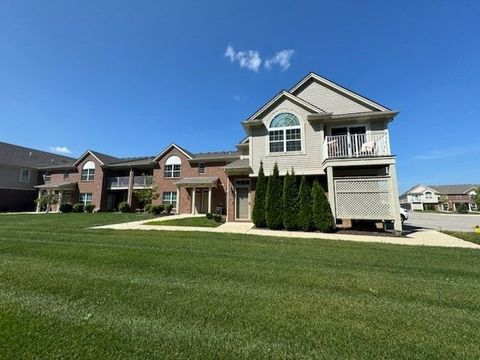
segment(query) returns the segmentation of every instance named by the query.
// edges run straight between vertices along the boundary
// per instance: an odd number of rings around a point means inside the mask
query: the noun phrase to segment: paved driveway
[[[406,228],[411,227],[440,230],[461,231],[472,231],[472,227],[476,225],[480,225],[480,215],[469,215],[433,213],[409,211],[409,219],[405,222]]]

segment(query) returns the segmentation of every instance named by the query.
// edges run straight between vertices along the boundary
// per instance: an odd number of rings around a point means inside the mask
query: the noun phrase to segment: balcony
[[[117,189],[115,190],[128,189],[129,187],[129,176],[124,176],[120,177],[108,177],[108,189]],[[134,176],[134,180],[133,187],[134,189],[151,188],[153,181],[153,176]]]
[[[383,131],[373,132],[374,131],[363,134],[356,134],[332,136],[326,136],[323,145],[324,160],[330,159],[351,158],[360,158],[384,156],[391,156],[390,150],[389,137],[387,132]]]

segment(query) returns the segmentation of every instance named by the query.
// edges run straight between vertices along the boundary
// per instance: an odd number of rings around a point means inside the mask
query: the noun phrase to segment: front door
[[[249,203],[249,188],[247,187],[237,187],[236,190],[236,219],[243,220],[247,220],[249,217],[249,206],[248,201]]]
[[[202,198],[201,213],[206,214],[208,211],[208,190],[202,190]]]

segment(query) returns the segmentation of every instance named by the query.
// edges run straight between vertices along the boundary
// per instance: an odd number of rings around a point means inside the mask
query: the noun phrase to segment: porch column
[[[58,199],[57,208],[57,212],[61,211],[60,210],[60,205],[62,204],[63,196],[63,191],[61,190],[59,190]]]
[[[329,165],[326,170],[327,170],[328,193],[328,198],[332,212],[334,219],[334,225],[336,222],[336,216],[335,195],[334,184],[333,171],[333,167]]]
[[[127,201],[130,206],[132,206],[133,190],[134,176],[134,172],[132,168],[130,168],[129,177],[128,192],[127,197]]]
[[[42,196],[42,189],[39,189],[38,194],[36,209],[36,212],[40,212],[41,208],[40,203],[40,199]]]
[[[389,164],[390,186],[390,196],[391,194],[390,201],[392,207],[393,207],[392,211],[394,218],[394,230],[398,232],[402,232],[402,227],[400,211],[400,206],[399,202],[398,193],[396,170],[396,164]]]
[[[195,214],[195,202],[196,188],[192,188],[192,210],[191,208],[192,214]]]
[[[209,187],[208,194],[208,212],[210,213],[212,212],[211,203],[212,193],[212,189],[213,188]]]
[[[179,210],[180,196],[180,190],[177,186],[177,191],[176,195],[177,193],[176,202],[176,212],[177,216],[179,214]]]

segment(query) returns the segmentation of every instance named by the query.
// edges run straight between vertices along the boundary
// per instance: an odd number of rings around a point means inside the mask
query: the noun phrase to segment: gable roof
[[[434,185],[428,186],[434,189],[438,192],[445,195],[456,194],[465,194],[469,192],[470,190],[475,189],[480,187],[480,184],[455,184],[451,185]]]
[[[282,90],[252,115],[246,120],[243,122],[246,123],[251,122],[257,118],[266,111],[278,101],[283,98],[286,98],[299,105],[310,110],[311,112],[316,113],[325,113],[323,110],[308,102],[296,96],[285,90]]]
[[[0,142],[0,165],[8,165],[32,168],[37,168],[49,166],[70,166],[75,160],[74,158],[34,149],[8,143]]]
[[[108,155],[98,152],[91,150],[87,150],[75,161],[73,165],[75,166],[79,164],[86,156],[91,155],[95,157],[100,163],[102,165],[108,165],[114,162],[119,161],[122,159]]]
[[[193,154],[187,150],[174,143],[173,143],[169,145],[156,156],[153,160],[153,161],[157,161],[167,153],[171,148],[175,148],[176,149],[185,155],[188,159],[192,159],[193,158]]]
[[[311,72],[296,84],[289,90],[293,95],[297,95],[302,86],[306,84],[310,81],[315,81],[333,90],[366,106],[374,109],[378,111],[390,111],[391,109],[376,102],[347,88],[336,83],[313,72]]]
[[[417,194],[422,194],[426,191],[429,190],[434,193],[438,193],[438,191],[432,187],[421,184],[417,184],[408,190],[404,192],[401,196]]]

